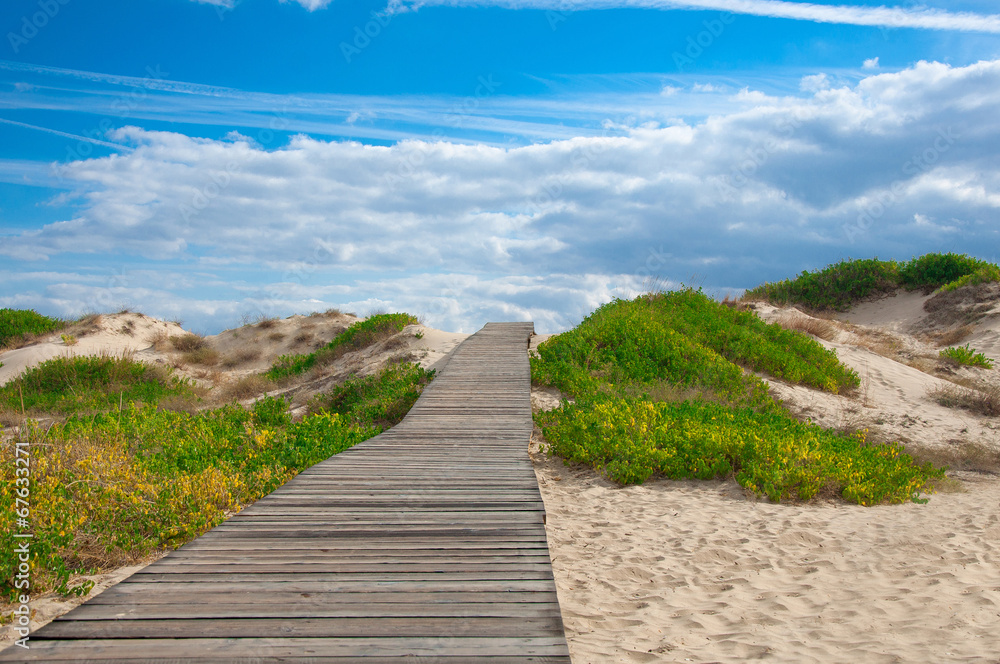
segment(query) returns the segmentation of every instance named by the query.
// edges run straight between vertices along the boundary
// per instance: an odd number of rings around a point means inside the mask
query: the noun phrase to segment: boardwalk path
[[[489,324],[458,347],[446,368],[428,387],[403,422],[387,432],[312,467],[228,521],[32,634],[31,649],[9,648],[0,661],[178,661],[387,662],[569,662],[545,536],[543,506],[527,450],[531,430],[529,370],[526,351],[531,323]]]

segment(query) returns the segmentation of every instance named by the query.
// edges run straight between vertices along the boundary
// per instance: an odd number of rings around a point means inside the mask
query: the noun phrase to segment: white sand
[[[82,330],[73,328],[45,336],[37,343],[21,348],[0,353],[0,386],[5,384],[29,368],[47,360],[66,355],[99,355],[103,353],[119,356],[124,353],[137,353],[136,360],[153,361],[159,357],[151,348],[151,338],[157,334],[181,335],[186,333],[178,324],[164,321],[135,313],[102,315],[96,324],[87,326]],[[74,332],[75,344],[69,345],[63,341],[62,335],[67,332]]]
[[[1000,480],[968,474],[965,478],[969,492],[935,495],[929,503],[868,508],[837,502],[783,505],[748,500],[735,482],[651,481],[642,486],[619,488],[584,468],[568,469],[557,459],[534,458],[547,513],[549,546],[570,649],[575,664],[614,662],[742,662],[755,659],[778,662],[1000,662]]]

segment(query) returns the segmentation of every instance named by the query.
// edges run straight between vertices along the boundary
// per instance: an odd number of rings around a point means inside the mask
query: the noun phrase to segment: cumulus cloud
[[[569,325],[618,289],[634,289],[660,278],[718,287],[750,286],[848,256],[914,254],[945,249],[982,254],[982,248],[999,246],[1000,172],[995,156],[1000,137],[1000,60],[960,68],[923,62],[901,72],[869,76],[853,86],[817,86],[806,98],[741,94],[729,99],[730,108],[697,124],[637,126],[622,135],[586,136],[521,147],[405,140],[386,147],[297,136],[281,148],[268,150],[237,133],[218,141],[124,126],[106,138],[133,148],[128,153],[66,164],[60,171],[77,203],[75,217],[4,238],[0,255],[58,261],[81,253],[184,265],[233,284],[232,272],[256,274],[216,315],[263,301],[276,313],[289,313],[316,298],[336,306],[386,301],[427,314],[430,323],[468,328],[485,317],[532,318],[554,328]]]
[[[874,58],[864,60],[863,64],[863,68],[867,70],[875,70],[879,68],[879,56]]]

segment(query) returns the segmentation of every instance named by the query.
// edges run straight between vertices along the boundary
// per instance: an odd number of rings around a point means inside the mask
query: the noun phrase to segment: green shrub
[[[813,272],[804,272],[795,279],[763,284],[746,292],[744,296],[746,300],[764,300],[779,306],[800,305],[817,310],[831,309],[843,311],[866,299],[892,293],[899,288],[933,290],[939,288],[950,290],[969,284],[1000,281],[1000,270],[996,265],[961,254],[948,254],[931,253],[902,263],[874,259],[845,260]]]
[[[744,298],[765,300],[779,306],[799,304],[818,310],[828,309],[844,310],[864,299],[890,293],[899,287],[899,265],[894,261],[882,261],[874,259],[845,260],[814,272],[805,271],[795,279],[763,284],[746,292]]]
[[[617,300],[597,309],[576,328],[543,342],[531,362],[533,381],[556,386],[577,401],[536,417],[553,454],[593,466],[612,480],[626,484],[643,482],[650,477],[689,478],[734,477],[747,489],[775,500],[808,499],[823,493],[866,505],[915,499],[944,473],[928,465],[918,465],[896,445],[869,445],[863,433],[849,436],[797,421],[769,396],[764,382],[742,368],[764,372],[797,383],[837,393],[858,386],[858,375],[838,362],[835,354],[804,334],[764,323],[754,313],[734,310],[690,289],[676,292],[651,294],[632,301]]]
[[[314,411],[321,410],[337,413],[345,417],[347,421],[358,425],[385,428],[397,424],[407,413],[420,395],[424,387],[433,377],[434,371],[428,372],[415,363],[403,363],[389,366],[370,376],[350,380],[326,394],[318,395],[310,402],[310,409]]]
[[[932,253],[919,257],[915,257],[910,261],[901,265],[899,270],[900,284],[909,289],[916,289],[923,288],[931,290],[945,286],[974,273],[984,267],[989,266],[989,263],[961,254],[950,253],[944,254]]]
[[[174,377],[169,369],[134,361],[128,357],[102,355],[92,356],[58,357],[44,362],[32,368],[0,388],[0,406],[20,412],[23,403],[25,410],[36,413],[68,414],[117,408],[119,404],[133,402],[156,403],[168,396],[193,397],[190,384]]]
[[[941,287],[941,291],[952,291],[965,286],[972,285],[978,285],[1000,281],[1000,268],[994,265],[986,265],[979,268],[974,272],[965,275]]]
[[[552,385],[580,399],[597,394],[635,394],[663,383],[699,391],[712,399],[731,404],[773,411],[779,408],[770,397],[765,383],[740,367],[765,372],[783,379],[837,393],[858,385],[858,375],[838,362],[835,354],[804,334],[762,322],[754,313],[737,311],[708,298],[703,293],[691,289],[669,293],[657,293],[628,301],[616,300],[596,310],[576,328],[548,340],[538,348],[539,357],[531,360],[534,381]]]
[[[680,479],[734,478],[746,489],[775,501],[790,499],[807,500],[821,494],[833,494],[863,505],[920,500],[919,493],[928,489],[931,481],[943,476],[943,471],[915,463],[898,445],[868,445],[863,433],[849,436],[797,421],[779,413],[760,413],[748,408],[731,408],[711,403],[659,403],[630,399],[609,399],[587,404],[565,404],[560,408],[537,416],[546,440],[551,444],[551,452],[569,460],[589,464],[622,485],[640,483],[653,476]]]
[[[993,360],[987,357],[982,353],[970,348],[967,343],[965,346],[952,347],[940,351],[939,356],[956,364],[990,369],[993,365]]]
[[[19,310],[4,308],[0,310],[0,348],[8,346],[15,346],[27,341],[33,336],[41,335],[61,329],[65,326],[65,322],[42,315],[32,310]]]
[[[289,355],[281,356],[266,374],[271,380],[281,380],[306,372],[314,367],[330,363],[348,352],[365,348],[388,338],[401,331],[406,325],[419,323],[413,315],[402,313],[393,314],[376,314],[362,321],[356,322],[325,346],[310,354]]]

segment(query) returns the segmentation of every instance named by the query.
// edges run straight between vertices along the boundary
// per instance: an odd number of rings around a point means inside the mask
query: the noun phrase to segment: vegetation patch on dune
[[[271,380],[283,380],[303,373],[315,367],[331,363],[348,352],[359,350],[375,344],[397,334],[405,327],[419,322],[414,316],[404,313],[376,314],[362,321],[356,322],[326,345],[311,353],[281,356],[266,374]]]
[[[993,360],[967,345],[947,348],[938,352],[941,358],[958,365],[968,366],[989,369],[993,367]]]
[[[726,403],[774,412],[778,407],[768,394],[766,383],[743,369],[763,372],[784,380],[840,394],[859,385],[857,373],[841,364],[834,354],[803,333],[764,322],[752,312],[736,310],[716,302],[699,291],[688,289],[674,292],[648,294],[631,301],[616,300],[597,309],[575,329],[546,341],[539,349],[540,359],[533,362],[533,379],[573,394],[635,394],[663,383],[693,389]]]
[[[890,294],[901,288],[930,292],[937,289],[949,291],[966,285],[1000,281],[1000,269],[995,265],[963,254],[947,253],[932,253],[906,261],[885,261],[877,259],[848,259],[813,272],[805,271],[796,278],[763,284],[746,292],[744,300],[763,300],[779,306],[800,305],[816,310],[845,310],[863,300]]]
[[[329,408],[292,423],[284,399],[264,398],[248,410],[234,404],[194,414],[159,410],[150,400],[97,414],[77,416],[43,429],[29,420],[15,438],[0,445],[0,508],[10,515],[24,483],[16,482],[16,441],[24,443],[30,451],[30,520],[33,530],[30,562],[33,594],[54,588],[64,593],[86,594],[88,584],[70,587],[72,574],[134,562],[159,549],[178,546],[223,521],[227,515],[269,493],[307,467],[375,435],[402,418],[431,376],[415,365],[393,365],[368,378],[348,381],[328,396]],[[14,523],[12,518],[0,525],[0,573],[5,594],[13,598],[18,564],[14,543]]]
[[[775,500],[812,498],[818,495],[837,495],[863,505],[914,500],[944,473],[928,464],[918,465],[897,444],[871,445],[863,431],[850,436],[797,421],[768,395],[765,383],[742,367],[835,393],[858,386],[858,375],[838,362],[835,355],[806,335],[764,323],[754,313],[737,311],[711,300],[697,290],[650,294],[631,301],[616,300],[598,309],[574,329],[542,343],[531,365],[534,382],[556,386],[576,400],[536,417],[553,454],[592,466],[611,479],[624,484],[640,483],[655,475],[675,479],[733,477],[748,490]]]
[[[327,393],[315,396],[310,403],[310,411],[335,413],[349,417],[356,423],[371,426],[390,426],[400,421],[420,396],[424,386],[432,380],[435,371],[427,371],[415,363],[403,363],[389,366],[377,373],[365,377],[353,379]]]
[[[128,356],[105,355],[95,356],[57,357],[35,366],[0,388],[0,410],[8,413],[55,414],[59,415],[106,410],[130,402],[156,403],[168,397],[194,397],[189,382],[176,378],[168,368],[134,361]]]
[[[22,310],[3,308],[0,311],[0,349],[7,347],[15,347],[27,342],[36,337],[64,328],[66,322],[41,315],[32,310]]]

